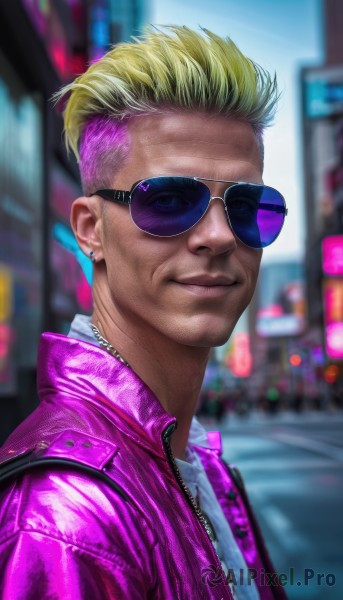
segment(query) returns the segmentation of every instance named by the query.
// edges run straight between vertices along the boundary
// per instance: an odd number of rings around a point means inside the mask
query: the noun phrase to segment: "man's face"
[[[113,319],[121,318],[147,338],[152,335],[160,336],[188,346],[210,347],[222,344],[228,339],[239,317],[248,304],[254,291],[262,252],[251,249],[235,238],[228,225],[222,200],[215,199],[202,219],[190,230],[178,236],[167,238],[154,237],[139,230],[132,221],[127,207],[109,203],[105,206],[101,227],[104,259],[106,263],[107,281],[113,303]],[[113,189],[130,190],[133,183],[152,176],[169,175],[181,175],[233,181],[262,182],[261,161],[257,139],[250,125],[232,118],[181,112],[135,118],[130,123],[131,152],[129,159],[113,180]],[[226,185],[222,183],[206,182],[210,188],[213,196],[222,196]]]

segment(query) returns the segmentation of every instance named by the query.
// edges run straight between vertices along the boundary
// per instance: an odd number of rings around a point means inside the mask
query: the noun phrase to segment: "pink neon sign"
[[[343,279],[330,279],[325,280],[323,290],[325,326],[326,348],[328,356],[335,359],[343,359]]]
[[[233,352],[229,362],[230,367],[233,374],[237,377],[247,377],[251,374],[252,366],[252,358],[250,350],[250,341],[249,334],[244,332],[234,334],[233,343]]]
[[[343,274],[343,235],[338,235],[336,236],[329,236],[323,239],[322,246],[323,272],[328,275],[338,276]]]
[[[337,359],[343,359],[343,322],[339,323],[333,323],[327,326],[326,327],[326,346],[328,355],[332,358]]]

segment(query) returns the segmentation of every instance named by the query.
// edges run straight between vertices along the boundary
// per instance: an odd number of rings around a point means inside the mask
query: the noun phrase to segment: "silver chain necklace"
[[[116,358],[125,365],[129,368],[131,368],[129,364],[110,343],[107,339],[102,336],[98,328],[91,322],[91,327],[94,334],[99,343],[100,347]],[[201,514],[203,518],[205,528],[209,536],[213,543],[216,543],[217,539],[216,533],[212,523],[208,516],[203,511],[200,506],[200,500],[198,492],[197,497],[193,499],[198,510]],[[179,470],[176,464],[174,458],[173,460],[178,472]],[[179,472],[179,478],[183,481],[181,476]],[[190,495],[193,497],[190,491],[188,490]]]
[[[101,348],[105,350],[110,354],[116,358],[126,366],[129,368],[131,368],[129,364],[119,353],[110,343],[109,341],[102,336],[98,328],[92,323],[91,326],[93,332]]]

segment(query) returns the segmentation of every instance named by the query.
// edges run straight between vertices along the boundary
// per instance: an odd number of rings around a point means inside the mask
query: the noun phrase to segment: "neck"
[[[173,452],[176,458],[185,459],[185,453],[191,422],[195,413],[210,349],[187,346],[179,344],[165,337],[155,330],[144,327],[144,324],[134,323],[128,319],[124,321],[114,309],[109,312],[97,307],[95,302],[95,308],[92,320],[101,333],[120,354],[135,372],[154,393],[166,411],[177,419],[178,425],[173,435],[172,442]]]

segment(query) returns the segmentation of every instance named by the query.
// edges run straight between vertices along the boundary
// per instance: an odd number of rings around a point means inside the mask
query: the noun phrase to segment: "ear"
[[[70,220],[73,231],[78,244],[85,255],[89,257],[91,251],[93,251],[97,262],[103,259],[102,230],[102,200],[96,196],[88,197],[84,196],[77,199],[73,202],[71,209],[71,216]]]

